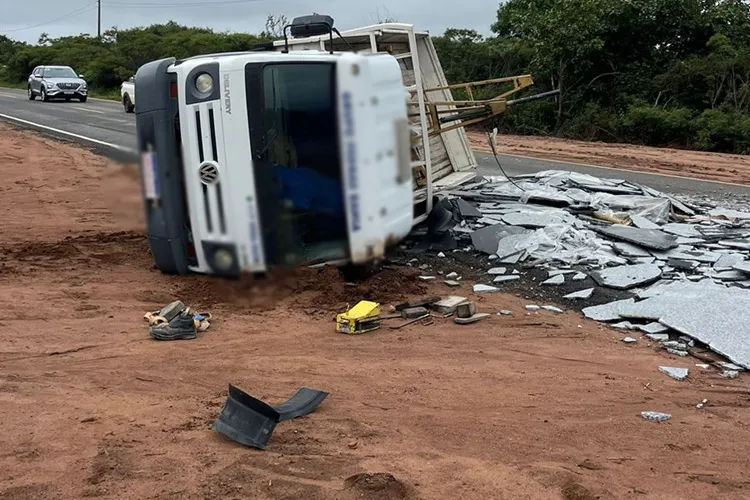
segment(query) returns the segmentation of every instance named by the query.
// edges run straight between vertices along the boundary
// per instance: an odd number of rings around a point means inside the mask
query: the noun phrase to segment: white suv
[[[67,66],[37,66],[28,79],[28,96],[29,100],[34,100],[38,96],[44,101],[48,101],[51,99],[64,99],[68,101],[75,98],[82,102],[86,102],[88,89],[87,84],[82,75],[77,74],[73,69]]]

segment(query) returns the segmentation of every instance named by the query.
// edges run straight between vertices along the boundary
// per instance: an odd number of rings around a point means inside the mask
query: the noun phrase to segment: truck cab
[[[193,272],[231,277],[245,273],[263,273],[276,266],[293,267],[323,262],[366,263],[383,256],[387,248],[409,234],[414,218],[408,117],[401,72],[396,58],[384,53],[365,54],[312,50],[279,52],[263,51],[206,55],[183,60],[163,59],[141,66],[134,80],[139,93],[136,119],[149,243],[157,267],[164,272],[182,274]]]

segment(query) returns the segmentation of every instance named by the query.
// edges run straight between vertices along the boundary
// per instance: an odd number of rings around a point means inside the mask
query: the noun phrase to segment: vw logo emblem
[[[216,183],[219,177],[219,171],[217,165],[214,163],[203,163],[199,168],[199,176],[202,183],[206,185],[210,185]]]

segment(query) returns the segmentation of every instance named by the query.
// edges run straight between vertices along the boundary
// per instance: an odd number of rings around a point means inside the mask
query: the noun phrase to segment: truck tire
[[[377,263],[357,264],[348,263],[338,268],[339,273],[346,282],[361,282],[366,280],[379,271],[379,267]]]
[[[49,101],[49,97],[47,95],[46,89],[43,85],[41,88],[41,98],[43,102],[47,102]]]
[[[36,96],[30,86],[29,85],[27,90],[28,94],[28,99],[32,101],[36,100]]]
[[[123,98],[123,106],[125,110],[126,113],[133,113],[135,109],[135,105],[133,104],[132,103],[130,98],[128,94],[126,93]]]
[[[83,103],[87,102],[87,96],[82,96],[84,97],[80,97],[79,100],[82,104]]]

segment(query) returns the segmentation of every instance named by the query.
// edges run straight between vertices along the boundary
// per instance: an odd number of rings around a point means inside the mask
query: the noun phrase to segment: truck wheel
[[[28,94],[28,99],[32,101],[36,99],[36,96],[30,86],[29,86],[27,90]]]
[[[46,89],[47,88],[43,87],[41,89],[41,98],[43,102],[47,102],[49,101],[49,97],[47,96]]]
[[[127,113],[133,113],[135,109],[135,107],[132,103],[130,98],[128,94],[124,94],[126,95],[123,98],[123,105],[126,112]]]
[[[82,104],[83,103],[87,102],[87,96],[82,96],[84,97],[80,97],[79,100]]]
[[[361,282],[366,280],[379,271],[379,267],[376,263],[360,264],[352,264],[350,263],[338,268],[341,277],[348,282]]]

